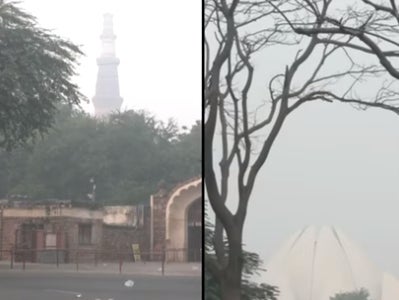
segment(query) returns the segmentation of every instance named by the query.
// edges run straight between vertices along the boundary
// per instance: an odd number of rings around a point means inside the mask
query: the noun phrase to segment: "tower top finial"
[[[109,13],[106,13],[102,16],[104,17],[103,26],[103,32],[101,36],[101,39],[104,40],[113,40],[117,37],[114,35],[113,28],[113,15]]]
[[[105,13],[103,16],[104,20],[103,21],[103,31],[100,37],[102,42],[102,52],[101,57],[107,56],[107,57],[111,56],[115,56],[115,42],[116,36],[113,31],[113,15],[109,13]]]

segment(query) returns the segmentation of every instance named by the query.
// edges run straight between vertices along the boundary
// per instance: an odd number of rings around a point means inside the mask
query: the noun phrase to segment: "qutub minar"
[[[120,110],[123,100],[120,96],[119,88],[118,67],[120,60],[116,57],[115,50],[115,44],[116,36],[113,31],[113,15],[108,13],[104,15],[104,20],[103,31],[100,37],[102,42],[102,51],[100,56],[97,60],[98,70],[95,95],[92,100],[95,110],[95,117],[105,117],[111,113]]]

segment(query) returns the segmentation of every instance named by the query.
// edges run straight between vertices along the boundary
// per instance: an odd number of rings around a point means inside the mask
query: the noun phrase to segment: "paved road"
[[[201,275],[202,268],[200,263],[167,263],[164,267],[164,274],[170,276],[178,276],[182,277],[189,276],[193,276],[200,277]],[[124,262],[122,265],[122,274],[141,275],[161,275],[161,262],[134,263],[128,262]],[[26,272],[52,272],[56,273],[67,272],[72,272],[76,273],[77,269],[75,264],[60,264],[58,269],[55,264],[26,263]],[[87,263],[85,264],[79,264],[78,269],[80,273],[109,274],[119,274],[119,263],[100,263],[96,266],[92,263]],[[10,270],[10,262],[6,261],[0,261],[0,272]],[[14,271],[22,270],[23,266],[21,262],[14,263]]]
[[[21,300],[25,299],[36,300],[70,300],[74,299],[89,300],[162,300],[197,300],[201,299],[201,277],[160,276],[140,275],[132,275],[79,273],[25,272],[18,270],[0,271],[0,299],[15,300]],[[124,287],[125,280],[133,280],[134,284],[133,287]]]

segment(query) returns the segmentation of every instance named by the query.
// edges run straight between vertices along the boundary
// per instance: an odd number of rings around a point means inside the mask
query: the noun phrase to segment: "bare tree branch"
[[[209,269],[220,276],[223,300],[240,300],[242,239],[242,234],[250,198],[259,172],[268,159],[273,146],[286,119],[303,104],[319,101],[348,103],[362,109],[371,107],[387,110],[399,114],[399,95],[392,82],[383,81],[388,75],[394,80],[399,79],[399,73],[394,64],[399,56],[399,24],[395,1],[390,0],[390,5],[379,5],[370,0],[363,0],[365,8],[358,9],[347,7],[339,20],[333,18],[336,12],[331,0],[270,0],[205,0],[210,3],[207,12],[205,36],[205,49],[206,55],[204,80],[205,134],[204,150],[205,160],[205,185],[210,204],[216,216],[214,241],[217,267],[213,266]],[[296,55],[291,62],[274,74],[268,74],[263,97],[258,97],[260,91],[253,92],[257,66],[254,57],[273,64],[273,57],[267,52],[271,46],[283,47],[295,47]],[[374,95],[358,96],[358,92],[368,79],[378,79],[383,82]],[[238,195],[238,206],[233,214],[227,203],[232,195]],[[271,104],[262,108],[262,115],[257,110],[260,99]],[[226,253],[221,247],[225,233],[229,245]],[[338,66],[331,66],[337,57],[342,63]],[[360,60],[362,53],[374,59]],[[232,176],[235,164],[238,172]],[[219,147],[215,156],[215,147]],[[217,162],[215,157],[222,157]]]

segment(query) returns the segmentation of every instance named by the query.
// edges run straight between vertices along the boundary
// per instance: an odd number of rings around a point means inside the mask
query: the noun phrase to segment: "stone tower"
[[[113,31],[113,16],[110,14],[104,14],[104,23],[102,35],[100,36],[102,43],[102,51],[100,57],[97,59],[98,71],[95,96],[93,97],[93,101],[96,117],[105,117],[111,113],[120,110],[123,100],[120,96],[119,87],[118,70],[119,60],[115,55],[115,41],[116,37]]]

